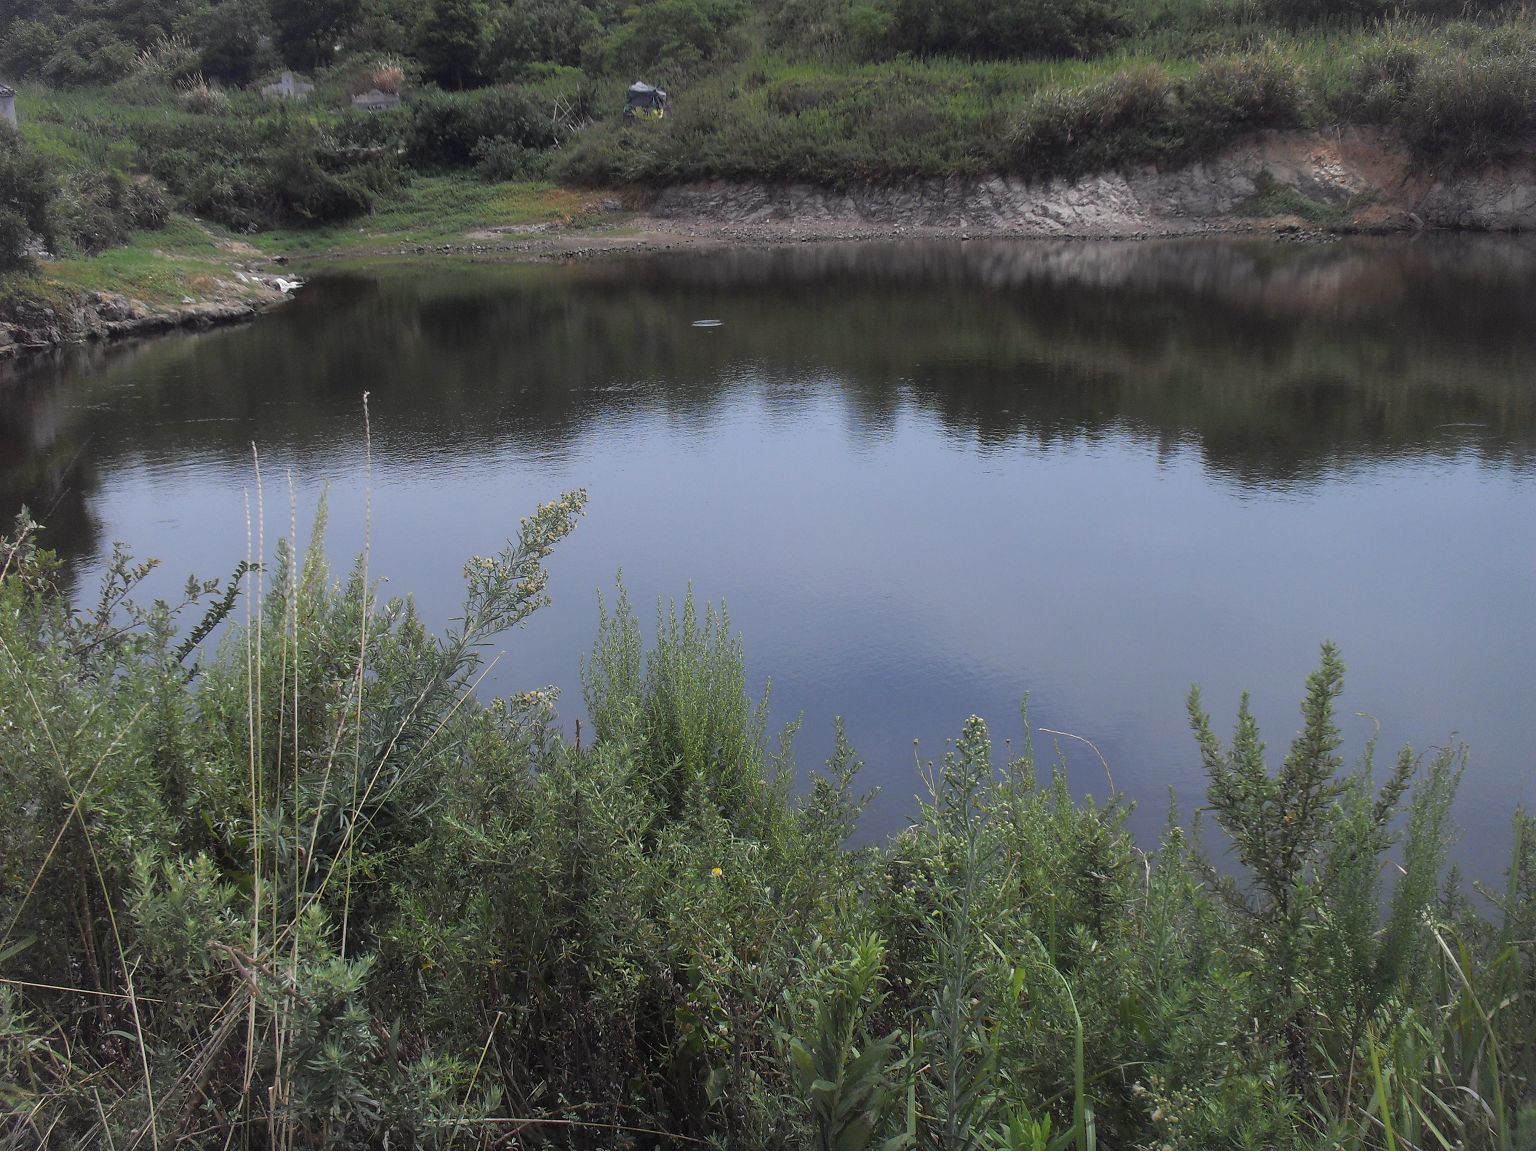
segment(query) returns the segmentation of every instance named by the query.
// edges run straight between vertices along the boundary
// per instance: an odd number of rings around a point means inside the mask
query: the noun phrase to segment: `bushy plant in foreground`
[[[462,615],[441,637],[428,634],[405,601],[380,602],[365,563],[334,581],[317,540],[304,555],[285,543],[269,566],[187,585],[180,605],[133,603],[150,567],[118,554],[95,604],[72,608],[26,520],[0,548],[0,1139],[9,1144],[559,1146],[709,1143],[730,1146],[1516,1146],[1536,1121],[1536,825],[1518,814],[1509,881],[1484,919],[1443,874],[1460,754],[1401,755],[1378,787],[1370,753],[1345,772],[1334,715],[1343,669],[1331,647],[1308,684],[1299,735],[1272,771],[1245,700],[1229,747],[1192,697],[1191,718],[1210,781],[1209,810],[1236,857],[1221,873],[1175,813],[1154,852],[1131,841],[1120,798],[1074,800],[1059,770],[1040,780],[1030,747],[998,764],[988,727],[973,716],[941,758],[921,766],[930,791],[913,826],[884,846],[850,850],[858,760],[841,735],[828,770],[796,795],[789,732],[771,741],[724,611],[684,602],[661,612],[649,646],[622,590],[582,671],[592,734],[568,743],[546,690],[482,704],[473,694],[485,646],[547,600],[545,560],[581,514],[579,493],[540,508],[500,553],[468,562]],[[197,650],[223,620],[227,634],[210,657]]]

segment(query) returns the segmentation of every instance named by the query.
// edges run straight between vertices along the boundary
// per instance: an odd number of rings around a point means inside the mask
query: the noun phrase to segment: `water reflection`
[[[595,411],[614,418],[640,409],[700,420],[737,402],[734,393],[754,386],[771,407],[805,388],[839,387],[853,437],[879,437],[906,405],[934,415],[954,437],[982,448],[1024,439],[1043,448],[1123,430],[1154,444],[1197,443],[1212,472],[1241,485],[1283,486],[1376,460],[1472,452],[1491,462],[1528,467],[1536,418],[1525,370],[1536,352],[1536,248],[1511,240],[1463,239],[1305,247],[1255,243],[868,245],[730,251],[598,263],[567,269],[414,267],[397,276],[320,279],[289,312],[245,331],[67,356],[8,371],[0,411],[7,449],[0,499],[55,505],[56,470],[89,441],[95,461],[192,454],[244,463],[251,442],[291,444],[302,459],[353,450],[336,433],[366,387],[399,417],[376,447],[385,454],[416,452],[422,429],[449,438],[454,453],[492,455],[506,446],[549,452],[569,443]],[[59,541],[71,553],[93,547],[78,506],[78,544]],[[684,321],[708,315],[725,323],[704,333]],[[69,488],[83,501],[90,481],[82,474]]]
[[[782,718],[806,712],[812,760],[837,709],[892,798],[887,827],[905,812],[914,734],[933,747],[973,710],[1005,724],[1028,692],[1039,722],[1092,735],[1155,824],[1164,786],[1200,787],[1180,705],[1190,680],[1203,680],[1218,712],[1252,686],[1279,746],[1319,640],[1340,639],[1361,692],[1347,704],[1383,711],[1389,740],[1439,741],[1460,727],[1480,749],[1470,802],[1503,810],[1527,788],[1533,733],[1536,433],[1536,245],[1504,237],[1301,245],[1243,242],[812,245],[609,260],[558,268],[421,264],[314,280],[294,306],[247,328],[62,355],[0,370],[0,515],[28,503],[75,566],[90,567],[115,537],[165,559],[168,572],[225,571],[243,550],[253,442],[268,462],[271,538],[305,516],[329,479],[336,524],[358,525],[364,501],[360,393],[372,393],[376,565],[441,621],[453,611],[458,559],[490,548],[536,500],[581,483],[593,489],[593,511],[555,573],[572,597],[534,623],[501,687],[576,683],[574,660],[592,639],[589,592],[624,564],[638,604],[696,581],[704,595],[729,595],[757,675],[773,674]],[[290,469],[298,486],[292,513],[280,489]],[[1077,782],[1103,790],[1094,761]],[[1492,876],[1492,854],[1469,865]]]

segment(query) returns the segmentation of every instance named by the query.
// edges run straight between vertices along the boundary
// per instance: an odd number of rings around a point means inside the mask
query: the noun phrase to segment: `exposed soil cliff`
[[[1282,188],[1329,214],[1331,226],[1379,232],[1424,227],[1522,231],[1536,229],[1536,159],[1464,175],[1447,176],[1413,171],[1402,151],[1373,131],[1351,128],[1335,132],[1271,132],[1253,136],[1212,159],[1173,170],[1146,168],[1036,184],[1009,177],[915,181],[895,187],[853,187],[838,191],[803,185],[701,184],[676,187],[657,193],[648,208],[661,219],[759,227],[792,226],[815,233],[856,225],[900,229],[967,229],[993,234],[1032,236],[1106,236],[1165,235],[1254,226],[1254,215],[1234,218],[1234,211],[1270,215],[1255,199],[1267,190]]]

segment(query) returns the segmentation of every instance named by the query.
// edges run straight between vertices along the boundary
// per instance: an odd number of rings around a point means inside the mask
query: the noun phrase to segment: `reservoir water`
[[[363,545],[371,494],[371,569],[439,626],[455,614],[466,557],[494,552],[535,504],[571,487],[589,491],[589,514],[551,562],[554,604],[508,637],[482,695],[557,685],[568,729],[582,711],[577,665],[595,635],[597,592],[622,577],[644,620],[658,598],[726,599],[756,690],[771,679],[775,721],[804,720],[796,745],[802,770],[826,757],[838,714],[881,792],[865,822],[871,836],[898,829],[914,809],[915,757],[936,758],[972,712],[1018,748],[1026,697],[1031,725],[1084,737],[1033,736],[1042,765],[1063,753],[1074,790],[1105,794],[1105,767],[1139,806],[1132,827],[1150,842],[1175,788],[1187,812],[1204,784],[1183,701],[1195,681],[1224,732],[1246,687],[1276,760],[1296,729],[1301,688],[1325,638],[1339,643],[1348,671],[1342,723],[1352,756],[1380,723],[1382,771],[1399,746],[1467,741],[1472,760],[1457,809],[1465,871],[1492,880],[1502,871],[1511,809],[1536,799],[1536,244],[1486,236],[1296,245],[1263,240],[1124,243],[1002,242],[828,245],[650,254],[550,266],[411,263],[313,279],[292,305],[243,328],[65,352],[0,369],[0,516],[28,503],[87,597],[115,539],[162,561],[160,590],[230,571],[256,537],[267,550],[296,523],[305,538],[322,490],[329,495],[329,550],[341,572]],[[362,393],[369,393],[372,477],[365,453]]]

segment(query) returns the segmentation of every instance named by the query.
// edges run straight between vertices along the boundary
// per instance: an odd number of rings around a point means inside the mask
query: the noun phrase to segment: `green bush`
[[[545,109],[539,107],[524,93],[514,88],[493,88],[465,93],[430,92],[413,101],[410,107],[405,146],[408,162],[419,170],[447,170],[473,167],[479,159],[476,152],[482,141],[495,140],[534,151],[559,143],[560,131]]]
[[[786,0],[770,12],[768,27],[771,44],[776,48],[811,54],[822,59],[875,59],[890,55],[894,17],[891,8],[878,0]]]
[[[86,169],[72,173],[63,185],[54,207],[58,231],[80,251],[93,254],[126,242],[133,231],[163,227],[169,218],[169,206],[161,188],[151,179],[130,179],[115,171]]]
[[[1273,49],[1263,49],[1245,56],[1220,58],[1208,61],[1180,85],[1183,129],[1187,146],[1196,152],[1211,152],[1240,135],[1257,129],[1298,127],[1306,120],[1307,103],[1299,68]]]
[[[1332,109],[1342,117],[1370,123],[1388,123],[1397,119],[1429,53],[1427,46],[1421,41],[1405,33],[1398,25],[1387,25],[1380,34],[1362,45],[1349,60],[1343,89],[1332,98]]]
[[[34,234],[25,218],[11,208],[0,206],[0,271],[11,271],[27,268],[31,262],[30,249]]]
[[[1160,68],[1145,67],[1118,73],[1105,80],[1080,88],[1050,88],[1038,94],[1030,103],[1020,124],[1013,131],[1008,142],[1007,161],[1013,169],[1030,174],[1075,176],[1114,167],[1153,161],[1178,151],[1184,142],[1174,81]]]
[[[19,133],[8,124],[0,123],[0,219],[0,271],[24,267],[29,261],[28,251],[34,234],[50,246],[54,240],[54,225],[51,211],[56,183],[46,164],[23,140]]]
[[[1507,160],[1524,151],[1536,127],[1536,41],[1528,25],[1512,21],[1499,24],[1453,23],[1437,27],[1422,21],[1402,21],[1385,26],[1353,52],[1336,87],[1326,95],[1330,108],[1339,117],[1389,126],[1400,134],[1417,164],[1424,167],[1468,170]]]
[[[700,72],[704,68],[736,58],[744,48],[741,25],[748,10],[743,0],[653,0],[628,10],[624,22],[594,49],[604,72],[626,76],[647,76],[664,85]]]
[[[1496,42],[1475,49],[1432,54],[1417,71],[1398,105],[1399,125],[1419,161],[1459,169],[1476,168],[1507,159],[1525,147],[1536,124],[1536,59],[1528,44],[1505,45]]]
[[[182,207],[238,230],[254,231],[282,224],[324,223],[366,214],[379,194],[399,186],[405,177],[395,153],[396,130],[388,117],[353,114],[318,123],[288,109],[269,110],[257,106],[214,115],[178,116],[135,124],[132,130],[154,176],[161,181]]]
[[[11,1106],[0,1125],[7,1143],[503,1146],[511,1115],[524,1145],[647,1142],[775,1147],[1513,1145],[1527,1134],[1536,1061],[1536,822],[1517,812],[1509,878],[1489,921],[1443,879],[1462,752],[1401,753],[1378,785],[1371,748],[1345,771],[1335,713],[1343,671],[1331,646],[1307,685],[1298,737],[1271,770],[1245,698],[1227,746],[1192,693],[1189,711],[1209,782],[1208,806],[1236,860],[1220,871],[1174,812],[1160,845],[1135,845],[1119,798],[1074,800],[1058,767],[1041,779],[1030,750],[998,764],[987,725],[971,716],[940,762],[923,766],[929,794],[912,826],[885,845],[851,849],[859,762],[840,731],[828,769],[794,799],[790,731],[771,743],[723,609],[663,608],[649,648],[622,592],[581,672],[592,729],[568,743],[545,690],[482,704],[471,695],[485,645],[547,601],[545,561],[582,511],[579,493],[541,508],[498,555],[469,560],[463,613],[447,634],[430,635],[405,601],[380,602],[362,566],[334,581],[317,540],[303,556],[284,543],[264,570],[238,565],[229,583],[190,581],[180,605],[133,603],[150,566],[115,553],[94,608],[73,608],[27,520],[0,547],[0,792],[1,1072]],[[193,656],[243,592],[260,601],[206,660]],[[182,641],[181,611],[202,617]]]
[[[478,140],[472,152],[475,160],[474,171],[479,178],[490,181],[523,181],[542,179],[549,169],[549,152],[530,148],[503,137]]]
[[[1104,80],[1077,88],[1049,88],[1035,95],[1007,140],[1005,163],[1014,170],[1032,176],[1074,176],[1137,164],[1175,162],[1212,153],[1251,130],[1297,126],[1306,114],[1306,99],[1297,70],[1273,52],[1238,58],[1219,57],[1204,64],[1189,76],[1175,80],[1158,67],[1142,67],[1118,72]]]
[[[564,66],[579,66],[616,15],[615,6],[607,3],[593,4],[577,0],[527,0],[504,8],[493,23],[486,58],[489,71],[507,78],[516,78],[532,65],[548,62]]]

